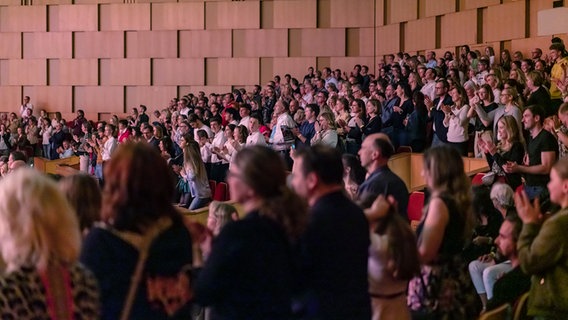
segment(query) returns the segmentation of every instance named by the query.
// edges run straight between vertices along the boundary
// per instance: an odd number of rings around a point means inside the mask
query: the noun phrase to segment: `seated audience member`
[[[71,206],[75,211],[78,218],[80,229],[83,235],[86,235],[94,225],[95,223],[100,221],[102,200],[101,191],[97,181],[91,175],[83,174],[76,174],[62,178],[59,182],[60,190],[64,193]]]
[[[57,151],[60,159],[68,158],[74,155],[74,152],[72,147],[72,143],[68,140],[67,139],[63,141],[62,145]]]
[[[96,279],[90,271],[78,262],[81,240],[77,218],[63,195],[58,189],[56,184],[47,177],[31,169],[22,169],[2,179],[0,186],[0,233],[2,237],[0,244],[0,250],[6,269],[0,277],[0,299],[2,319],[99,319],[99,293]]]
[[[172,206],[174,183],[166,162],[152,146],[142,142],[122,145],[105,166],[105,182],[103,192],[102,219],[105,223],[104,227],[95,227],[87,234],[81,253],[81,262],[94,272],[101,289],[101,319],[119,319],[122,315],[127,319],[169,319],[174,315],[185,319],[190,318],[190,301],[192,297],[188,272],[192,265],[192,238],[183,221],[183,217]],[[138,263],[144,265],[144,272],[140,273],[136,272]],[[139,258],[145,256],[145,262]]]
[[[500,254],[510,261],[512,269],[503,275],[498,279],[493,288],[493,297],[487,303],[487,310],[491,310],[496,308],[503,304],[508,303],[513,306],[517,300],[521,295],[530,290],[530,277],[523,272],[519,264],[517,243],[522,227],[522,222],[518,216],[512,214],[506,217],[500,228],[499,235],[495,241]]]
[[[207,226],[214,236],[218,236],[221,230],[224,226],[232,221],[236,221],[240,219],[236,208],[232,205],[227,203],[216,201],[212,201],[209,205],[209,212],[207,222]]]
[[[524,192],[515,194],[515,203],[519,216],[523,222],[522,230],[517,243],[518,257],[522,271],[532,276],[530,292],[528,302],[528,315],[541,319],[564,319],[568,311],[568,274],[566,266],[568,265],[568,252],[565,247],[568,241],[568,184],[568,158],[562,158],[551,169],[548,187],[551,202],[559,205],[561,209],[549,218],[543,221],[538,199],[531,203],[529,196]]]
[[[329,112],[325,112],[318,115],[318,120],[315,124],[315,128],[316,132],[310,143],[312,145],[320,144],[328,146],[332,148],[336,148],[338,144],[338,137],[337,132],[335,128],[335,123],[333,119],[333,115]]]
[[[286,186],[286,168],[282,159],[275,151],[263,146],[246,147],[239,152],[227,176],[232,198],[241,204],[247,214],[243,219],[225,225],[213,243],[211,251],[195,283],[195,300],[199,305],[211,307],[212,319],[290,319],[290,308],[292,300],[295,261],[291,253],[291,244],[296,241],[305,227],[306,213],[305,203]]]
[[[344,170],[343,178],[344,186],[346,192],[351,200],[355,201],[357,197],[359,186],[364,182],[366,173],[359,160],[356,156],[351,154],[346,153],[342,155],[342,159]]]
[[[416,237],[408,224],[396,211],[396,204],[393,197],[386,199],[381,194],[374,202],[370,208],[364,211],[369,221],[371,244],[369,248],[368,270],[369,276],[369,292],[372,299],[373,320],[410,319],[410,314],[407,304],[407,298],[406,293],[409,280],[420,273],[420,265],[416,243]]]
[[[248,127],[249,131],[249,135],[246,139],[246,146],[261,145],[266,145],[266,141],[264,137],[260,131],[260,116],[256,113],[252,115],[251,115],[248,121],[249,125]]]

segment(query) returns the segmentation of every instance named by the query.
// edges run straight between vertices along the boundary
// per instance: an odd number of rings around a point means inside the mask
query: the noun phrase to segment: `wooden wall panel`
[[[258,83],[260,63],[258,58],[217,58],[219,59],[214,58],[210,59],[206,59],[206,64],[205,68],[206,72],[206,85],[243,85]]]
[[[175,3],[160,3],[152,4],[152,30],[187,30],[204,29],[205,23],[204,17],[205,3],[201,2]]]
[[[420,2],[424,4],[424,17],[431,17],[445,14],[454,12],[456,8],[456,0],[425,0]],[[422,16],[419,18],[423,18]]]
[[[301,57],[312,56],[341,56],[345,55],[346,49],[346,34],[345,29],[337,28],[332,29],[291,29],[289,35],[289,56],[294,57],[303,56]]]
[[[347,28],[346,31],[346,44],[347,56],[374,56],[374,28]]]
[[[436,18],[434,17],[427,18],[418,20],[410,21],[406,24],[404,31],[405,32],[404,39],[404,51],[415,51],[428,48],[436,48]]]
[[[150,30],[150,4],[104,4],[100,6],[100,31],[140,30]]]
[[[33,3],[33,5],[69,5],[73,3],[73,1],[71,0],[34,0]]]
[[[105,1],[97,0],[74,0],[74,3],[77,4],[123,4],[124,2],[124,0],[103,0]]]
[[[45,32],[47,27],[47,7],[44,5],[40,5],[36,6],[4,6],[0,7],[0,32]]]
[[[25,59],[48,58],[72,58],[72,32],[35,32],[33,33],[23,33],[23,56]]]
[[[173,58],[177,57],[177,31],[128,31],[126,34],[126,58]]]
[[[207,96],[212,93],[227,93],[232,91],[232,86],[228,85],[221,85],[217,86],[213,85],[208,85],[206,86],[180,86],[178,89],[180,97],[182,95],[184,95],[190,93],[196,93],[200,91],[204,91]]]
[[[49,21],[49,31],[98,31],[98,5],[54,5],[48,7]]]
[[[486,41],[495,41],[512,39],[525,38],[525,1],[517,1],[497,6],[492,6],[487,8],[487,15],[484,19],[485,22],[483,28],[483,39]]]
[[[543,56],[549,54],[549,49],[551,42],[551,36],[543,36],[541,37],[536,37],[524,39],[516,39],[511,41],[511,53],[517,51],[522,51],[524,58],[531,58],[531,54],[532,50],[536,48],[540,48],[543,52]],[[566,42],[568,38],[565,34],[562,38]]]
[[[477,9],[444,15],[441,19],[441,47],[448,47],[474,43],[477,41]]]
[[[32,102],[37,109],[44,109],[49,112],[53,112],[58,111],[63,113],[61,114],[67,114],[63,116],[68,118],[68,114],[73,112],[72,103],[72,86],[23,86],[23,96],[30,96]]]
[[[57,60],[50,60],[50,85],[98,85],[98,59],[59,59]],[[51,73],[57,73],[58,77],[57,81],[51,77]]]
[[[359,27],[374,27],[374,0],[360,0],[356,1],[348,0],[331,0],[330,21],[330,27],[335,28],[343,28],[348,27],[352,28]]]
[[[387,16],[386,23],[391,24],[401,22],[409,21],[417,19],[418,7],[418,1],[414,0],[386,0]]]
[[[191,59],[153,59],[153,85],[162,86],[193,85],[204,85],[205,81],[205,64],[204,59],[195,58]]]
[[[205,2],[205,23],[206,29],[255,29],[260,27],[260,1],[256,0],[257,1],[222,2]]]
[[[47,85],[47,60],[43,59],[26,59],[24,60],[1,60],[0,63],[2,85],[39,85],[37,86]]]
[[[385,7],[386,3],[384,2],[387,0],[375,0],[375,26],[382,26],[386,24],[387,24],[385,20]]]
[[[0,59],[17,59],[21,58],[22,54],[22,33],[16,32],[9,32],[3,33],[3,31],[0,35]]]
[[[500,0],[459,0],[459,8],[461,8],[461,10],[466,10],[484,7],[487,7],[500,4]]]
[[[124,32],[116,31],[107,31],[103,32],[78,32],[74,33],[74,50],[75,58],[123,58],[125,55],[125,36]]]
[[[271,2],[273,7],[272,18],[273,16],[273,28],[317,28],[317,0],[284,0],[282,1],[275,1]],[[261,3],[264,7],[266,1]]]
[[[101,63],[100,71],[101,75],[101,85],[150,85],[150,59],[103,59]]]
[[[286,57],[288,54],[288,29],[268,29],[264,30],[260,30],[233,30],[232,43],[233,53],[233,57]]]
[[[530,20],[529,21],[529,37],[535,37],[539,36],[538,27],[540,18],[539,17],[539,13],[540,11],[552,9],[554,0],[543,0],[539,1],[529,1],[529,12],[530,10],[529,16]],[[552,21],[546,21],[551,23],[556,24],[562,21],[562,20],[559,21],[556,19]],[[566,1],[564,7],[568,6]],[[558,10],[556,7],[554,10]]]
[[[19,113],[19,108],[22,103],[22,86],[0,86],[0,95],[2,98],[0,102],[0,110],[3,112],[15,112]],[[35,101],[31,100],[34,105],[37,105]]]
[[[97,113],[101,112],[118,113],[124,113],[124,87],[120,86],[76,86],[74,89],[74,101],[76,106],[80,106],[86,113]]]
[[[299,57],[297,58],[261,58],[261,77],[259,83],[264,84],[273,79],[274,75],[280,75],[282,79],[285,74],[290,74],[294,78],[298,79],[298,81],[302,82],[304,75],[307,74],[307,70],[309,66],[316,67],[316,59],[312,57]]]
[[[206,30],[202,31],[179,31],[179,42],[180,58],[226,57],[232,57],[232,35],[231,30]]]
[[[170,100],[174,97],[177,97],[177,86],[138,86],[132,87],[128,86],[126,89],[126,112],[130,112],[131,108],[135,106],[139,106],[141,104],[146,105],[151,113],[151,111],[165,107]]]
[[[377,55],[383,55],[388,54],[395,53],[400,51],[400,24],[392,24],[376,28],[376,39],[375,37],[376,51],[375,49]]]

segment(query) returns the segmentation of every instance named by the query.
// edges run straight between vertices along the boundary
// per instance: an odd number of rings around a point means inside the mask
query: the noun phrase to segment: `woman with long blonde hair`
[[[183,154],[184,163],[180,173],[181,177],[189,184],[189,193],[192,198],[191,202],[188,209],[192,210],[206,206],[211,200],[212,195],[207,175],[207,172],[201,156],[200,148],[198,143],[194,141],[189,141],[184,145]]]

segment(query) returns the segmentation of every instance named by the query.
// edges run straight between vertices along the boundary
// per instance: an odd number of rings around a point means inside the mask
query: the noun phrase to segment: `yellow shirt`
[[[563,66],[567,66],[568,64],[568,57],[564,57],[564,58],[557,60],[556,62],[553,66],[551,72],[551,80],[555,79],[560,80],[563,78],[564,73]],[[560,90],[558,88],[554,81],[551,81],[551,85],[550,90],[549,89],[551,99],[562,99],[562,94]]]

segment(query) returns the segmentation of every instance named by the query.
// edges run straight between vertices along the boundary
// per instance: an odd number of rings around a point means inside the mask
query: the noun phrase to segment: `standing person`
[[[401,145],[410,146],[413,152],[422,152],[426,147],[426,136],[428,113],[427,108],[424,102],[425,97],[423,93],[417,90],[413,95],[414,110],[409,114],[403,122],[404,130],[401,141]]]
[[[212,193],[209,182],[205,165],[202,159],[199,144],[195,141],[189,141],[184,144],[183,149],[183,156],[184,162],[180,174],[183,179],[189,184],[189,194],[192,199],[190,203],[188,198],[181,202],[188,204],[189,210],[194,210],[206,206],[211,201]]]
[[[52,133],[53,130],[51,126],[51,121],[47,118],[41,118],[40,122],[41,126],[41,128],[40,133],[42,137],[42,142],[43,152],[42,154],[44,158],[50,159],[51,155],[51,147],[50,140]]]
[[[343,166],[341,156],[338,150],[326,146],[318,145],[311,148],[300,149],[295,153],[291,183],[296,193],[306,199],[310,208],[308,227],[299,244],[300,252],[300,283],[302,295],[298,302],[301,316],[310,319],[369,319],[371,315],[367,276],[367,263],[369,242],[368,223],[362,210],[349,199],[343,191]]]
[[[424,211],[425,215],[417,229],[418,245],[418,250],[421,263],[421,275],[412,279],[409,285],[408,302],[415,319],[441,319],[447,317],[451,319],[468,319],[478,315],[475,305],[477,301],[477,296],[467,272],[467,266],[461,256],[461,252],[473,226],[473,215],[471,211],[471,197],[470,180],[465,173],[463,161],[459,153],[454,148],[447,146],[429,148],[424,154],[424,161],[422,174],[426,182],[431,195]]]
[[[494,101],[494,94],[489,84],[483,84],[477,92],[477,94],[471,101],[471,105],[468,114],[468,118],[474,118],[475,139],[474,140],[474,155],[476,158],[480,158],[484,156],[483,150],[479,148],[480,140],[493,142],[493,118],[485,115],[494,111],[499,106]],[[483,117],[478,116],[478,112],[485,116]]]
[[[450,106],[453,104],[452,97],[448,95],[449,85],[446,80],[438,80],[435,85],[436,99],[432,100],[426,95],[424,102],[428,110],[428,120],[433,122],[432,126],[434,132],[432,142],[432,146],[435,146],[447,143],[447,135],[448,129],[442,124],[445,118],[445,114],[441,106]]]
[[[225,182],[226,175],[229,168],[229,162],[222,158],[212,151],[216,150],[219,152],[224,146],[227,140],[221,126],[222,120],[220,117],[215,116],[210,119],[210,123],[212,132],[214,136],[211,142],[211,149],[212,153],[211,160],[211,174],[210,178],[218,182]]]
[[[526,273],[532,275],[532,282],[528,302],[528,315],[533,316],[537,319],[564,319],[568,311],[568,273],[566,267],[568,263],[568,253],[565,248],[568,241],[568,186],[568,158],[562,158],[555,164],[550,173],[550,181],[547,186],[550,194],[551,202],[560,205],[561,209],[543,222],[541,216],[539,200],[532,202],[525,192],[515,194],[515,203],[519,216],[523,222],[522,230],[517,245],[518,254],[521,268]]]
[[[212,307],[212,319],[289,319],[294,277],[293,271],[294,263],[290,248],[305,228],[306,208],[304,202],[286,186],[286,168],[283,161],[275,151],[263,146],[246,147],[238,153],[228,175],[228,181],[232,199],[240,203],[247,214],[244,218],[226,225],[221,231],[214,242],[207,260],[196,281],[195,290],[195,301],[201,305]]]
[[[289,115],[288,110],[289,104],[282,100],[278,100],[274,106],[274,116],[276,120],[272,127],[269,141],[273,149],[279,153],[282,156],[286,163],[289,169],[292,165],[292,161],[290,157],[290,148],[294,141],[293,129],[296,128],[296,124],[292,117]]]
[[[558,110],[563,98],[562,93],[558,86],[559,82],[564,81],[568,75],[566,75],[568,64],[568,53],[566,52],[564,44],[559,42],[555,42],[549,47],[550,51],[550,60],[554,63],[551,70],[550,75],[551,84],[549,92],[550,92],[551,106],[550,104],[551,111],[546,113],[553,115],[557,114]]]
[[[96,279],[90,271],[78,262],[81,240],[79,225],[76,217],[68,202],[52,180],[33,170],[27,169],[19,169],[3,178],[0,187],[0,233],[2,237],[0,244],[0,250],[6,269],[0,277],[0,299],[2,319],[99,319],[99,294]]]
[[[183,221],[183,217],[175,210],[171,202],[174,190],[174,183],[167,163],[153,147],[145,143],[128,143],[121,146],[105,166],[105,183],[103,191],[102,219],[106,224],[92,228],[85,239],[81,254],[81,262],[95,274],[101,289],[101,319],[118,319],[126,313],[130,315],[127,319],[171,319],[174,315],[184,319],[189,318],[189,311],[192,294],[189,290],[190,283],[186,273],[192,266],[192,240],[190,234]],[[138,263],[144,268],[140,275],[135,274]],[[129,301],[131,303],[130,312],[126,311]],[[144,249],[144,242],[149,245]]]
[[[529,133],[527,144],[527,154],[524,163],[508,162],[503,169],[507,173],[519,173],[523,174],[525,181],[524,189],[531,200],[541,195],[546,192],[546,186],[549,181],[549,177],[550,171],[557,158],[558,152],[558,145],[556,140],[552,134],[543,128],[544,110],[538,106],[534,105],[528,107],[523,114],[523,123],[524,127]]]
[[[406,219],[409,194],[408,190],[405,184],[388,166],[388,162],[390,158],[394,153],[394,149],[390,141],[386,135],[382,133],[377,133],[368,136],[363,142],[362,146],[358,153],[360,158],[361,164],[367,171],[367,178],[360,186],[358,192],[358,199],[361,200],[370,197],[376,197],[381,194],[386,195],[392,195],[398,203],[399,209],[399,213]]]
[[[467,103],[468,99],[465,90],[461,87],[457,87],[451,90],[450,95],[452,96],[453,104],[451,107],[445,106],[441,109],[445,112],[445,117],[442,124],[448,129],[447,134],[447,144],[457,149],[462,156],[467,156],[468,152],[468,141],[469,137],[468,130],[469,119],[468,116],[469,106]]]

